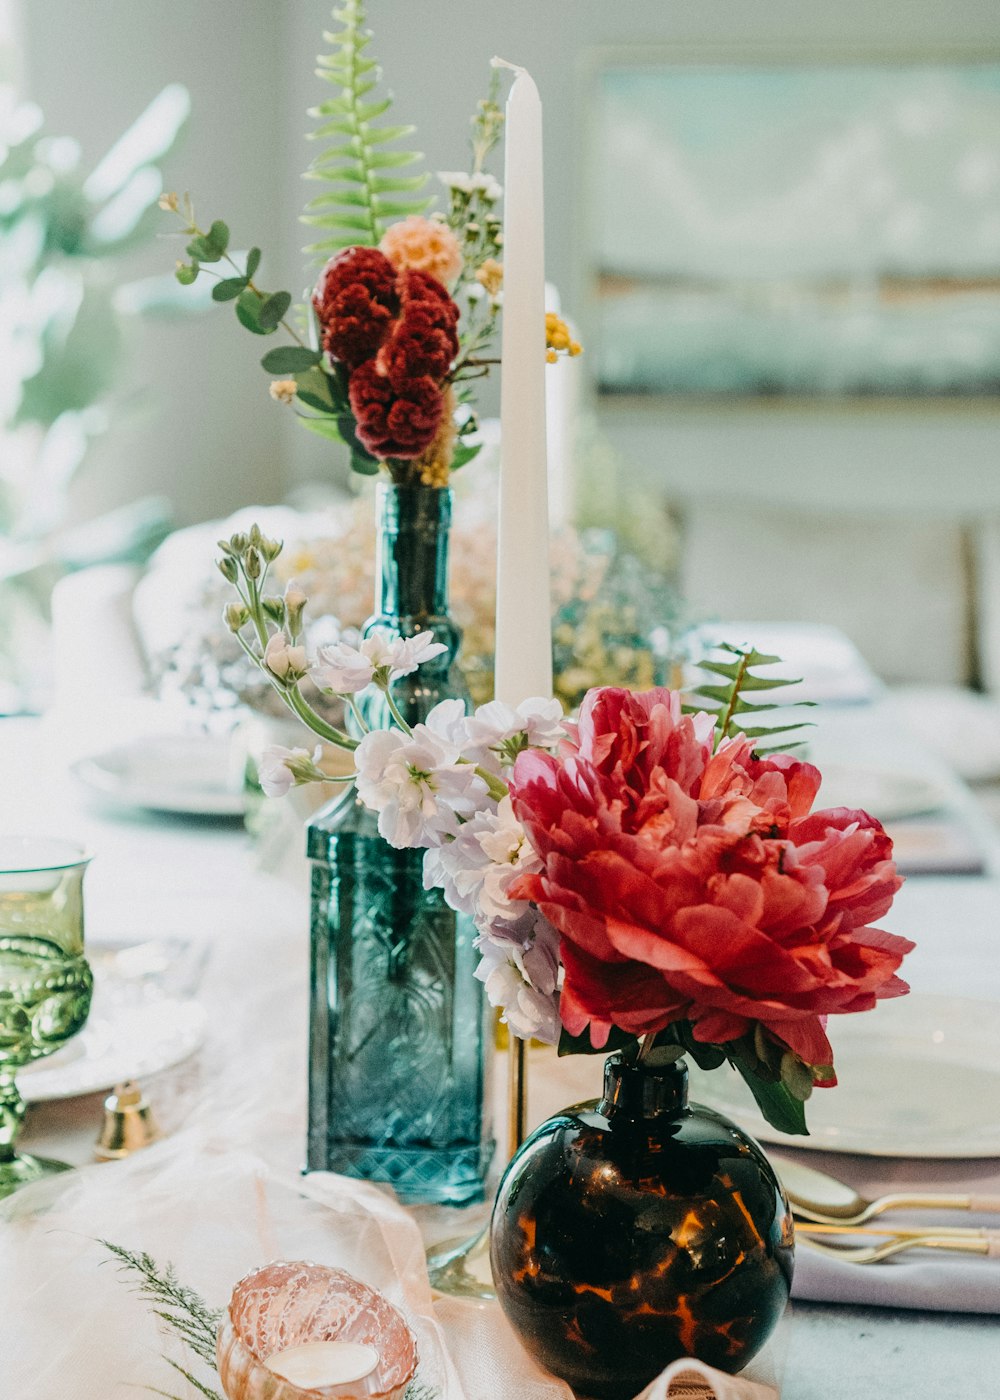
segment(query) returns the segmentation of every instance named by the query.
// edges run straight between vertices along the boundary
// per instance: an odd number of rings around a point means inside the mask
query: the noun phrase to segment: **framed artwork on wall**
[[[1000,56],[942,60],[670,61],[618,54],[596,61],[590,98],[591,132],[586,173],[587,266],[598,391],[605,396],[691,396],[746,399],[991,397],[1000,394]]]

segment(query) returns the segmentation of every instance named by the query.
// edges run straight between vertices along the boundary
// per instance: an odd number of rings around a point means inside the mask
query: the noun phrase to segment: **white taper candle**
[[[527,697],[552,695],[551,620],[545,406],[545,346],[544,215],[542,157],[542,110],[537,88],[527,72],[517,68],[506,106],[501,401],[501,461],[499,507],[495,684],[496,698],[514,706]]]

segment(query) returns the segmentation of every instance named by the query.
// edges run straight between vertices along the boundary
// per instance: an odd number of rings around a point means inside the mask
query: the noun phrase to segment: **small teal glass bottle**
[[[482,986],[473,976],[477,962],[472,921],[448,908],[440,891],[423,889],[423,851],[393,850],[377,833],[376,818],[351,793],[325,807],[308,825],[308,853],[312,861],[310,1054],[307,1170],[325,1170],[391,1184],[405,1202],[463,1204],[482,1199],[492,1150],[487,1072],[491,1022]],[[378,534],[375,613],[364,627],[406,636],[430,629],[447,651],[393,685],[393,699],[409,724],[419,722],[443,698],[469,698],[454,662],[461,634],[447,612],[447,565],[452,493],[444,488],[380,485],[377,504]],[[363,716],[371,728],[389,724],[383,696],[367,698]]]

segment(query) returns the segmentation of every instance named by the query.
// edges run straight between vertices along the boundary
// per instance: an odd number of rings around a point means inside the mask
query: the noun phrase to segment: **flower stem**
[[[408,736],[412,734],[411,728],[399,710],[391,694],[388,685],[381,687],[387,703],[390,713],[397,724]]]

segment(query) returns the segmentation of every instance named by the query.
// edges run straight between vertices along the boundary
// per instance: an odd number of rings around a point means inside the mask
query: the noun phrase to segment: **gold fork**
[[[1000,1241],[983,1236],[965,1237],[947,1236],[943,1237],[927,1233],[915,1232],[902,1237],[896,1236],[879,1244],[867,1246],[848,1246],[825,1243],[810,1235],[797,1233],[796,1242],[815,1252],[855,1265],[874,1264],[911,1249],[928,1249],[975,1254],[996,1257],[1000,1256]]]

